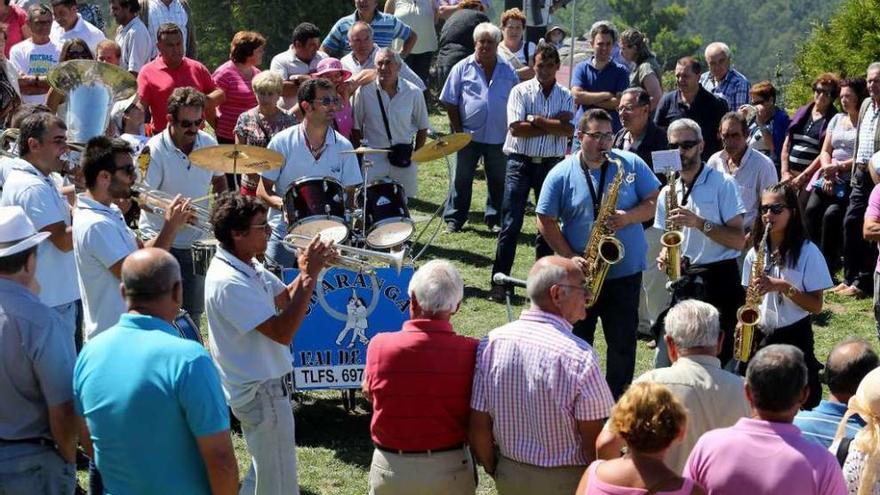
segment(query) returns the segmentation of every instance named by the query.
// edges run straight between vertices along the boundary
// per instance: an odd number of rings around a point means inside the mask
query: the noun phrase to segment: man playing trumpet
[[[191,198],[204,198],[212,185],[215,194],[226,190],[226,181],[222,173],[210,171],[194,165],[189,159],[189,153],[201,148],[218,144],[214,138],[199,129],[204,121],[205,95],[190,86],[174,89],[169,99],[167,107],[169,125],[159,134],[152,137],[147,144],[150,160],[143,181],[147,187],[166,193]],[[172,243],[170,251],[180,265],[183,278],[184,301],[183,306],[197,326],[204,311],[204,277],[193,272],[192,243],[204,237],[205,233],[193,227],[179,230]],[[139,222],[139,228],[146,238],[157,237],[165,221],[160,215],[142,211]],[[191,204],[195,207],[208,208],[207,198]]]
[[[157,236],[144,243],[139,241],[125,223],[122,213],[113,201],[131,198],[131,187],[137,177],[130,146],[123,140],[98,136],[88,141],[81,162],[87,191],[79,195],[73,220],[73,248],[84,311],[84,335],[87,340],[116,324],[120,316],[128,310],[119,288],[123,261],[139,247],[159,247],[169,251],[177,233],[192,216],[189,210],[190,201],[177,196],[166,208],[163,225]]]

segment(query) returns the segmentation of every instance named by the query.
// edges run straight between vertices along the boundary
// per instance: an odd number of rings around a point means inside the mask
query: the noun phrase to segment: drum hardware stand
[[[440,216],[448,203],[451,199],[451,183],[448,183],[447,191],[447,196],[430,218],[422,230],[411,243],[412,247],[418,242],[434,220]],[[439,221],[433,233],[424,245],[412,259],[413,264],[424,254],[429,246],[433,243],[440,231],[443,225],[443,221]],[[448,156],[444,157],[447,167],[449,181],[452,181],[453,168]]]

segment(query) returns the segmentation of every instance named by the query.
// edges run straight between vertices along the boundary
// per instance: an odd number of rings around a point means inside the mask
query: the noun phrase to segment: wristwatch
[[[535,119],[535,115],[527,115],[526,117],[526,121],[531,124],[533,123]]]
[[[784,292],[784,294],[787,298],[792,299],[793,296],[797,293],[798,293],[797,289],[793,286],[789,286]]]
[[[707,234],[713,230],[715,226],[712,222],[711,222],[705,219],[704,224],[702,229],[703,233]]]

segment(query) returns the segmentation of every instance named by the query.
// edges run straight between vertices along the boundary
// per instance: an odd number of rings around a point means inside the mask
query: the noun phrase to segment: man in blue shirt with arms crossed
[[[96,463],[109,493],[149,494],[162,493],[213,494],[235,494],[238,489],[238,471],[229,432],[229,416],[217,372],[206,350],[196,342],[180,338],[171,323],[178,314],[182,301],[182,283],[179,265],[171,254],[154,247],[133,252],[122,264],[122,289],[128,308],[116,325],[92,339],[79,355],[74,371],[74,405],[77,413],[85,417],[94,447]]]

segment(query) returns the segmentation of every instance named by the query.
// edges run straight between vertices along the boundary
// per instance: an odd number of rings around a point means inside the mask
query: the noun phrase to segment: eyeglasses
[[[770,212],[776,215],[780,215],[787,206],[783,204],[779,203],[773,203],[775,204],[763,205],[760,206],[760,212],[763,214]]]
[[[589,295],[591,292],[589,288],[582,285],[560,284],[554,284],[557,285],[555,286],[568,288],[578,290],[582,292],[586,295]]]
[[[192,120],[182,119],[176,120],[177,124],[181,127],[185,128],[200,127],[204,121],[204,117],[196,120],[190,121]]]
[[[613,133],[606,133],[600,132],[590,131],[588,132],[581,133],[599,141],[611,141],[613,138]]]
[[[814,89],[814,93],[818,95],[822,95],[831,96],[834,92],[830,89],[828,89],[820,87],[815,87]]]
[[[691,149],[701,143],[697,139],[692,141],[684,141],[676,143],[672,142],[668,143],[669,149],[682,149],[687,150]]]
[[[314,103],[319,103],[324,106],[335,106],[340,104],[340,98],[336,97],[325,96],[324,98],[318,99],[313,100]]]
[[[626,105],[622,105],[617,108],[618,113],[629,112],[631,112],[640,107],[645,105],[639,104],[630,104]]]

